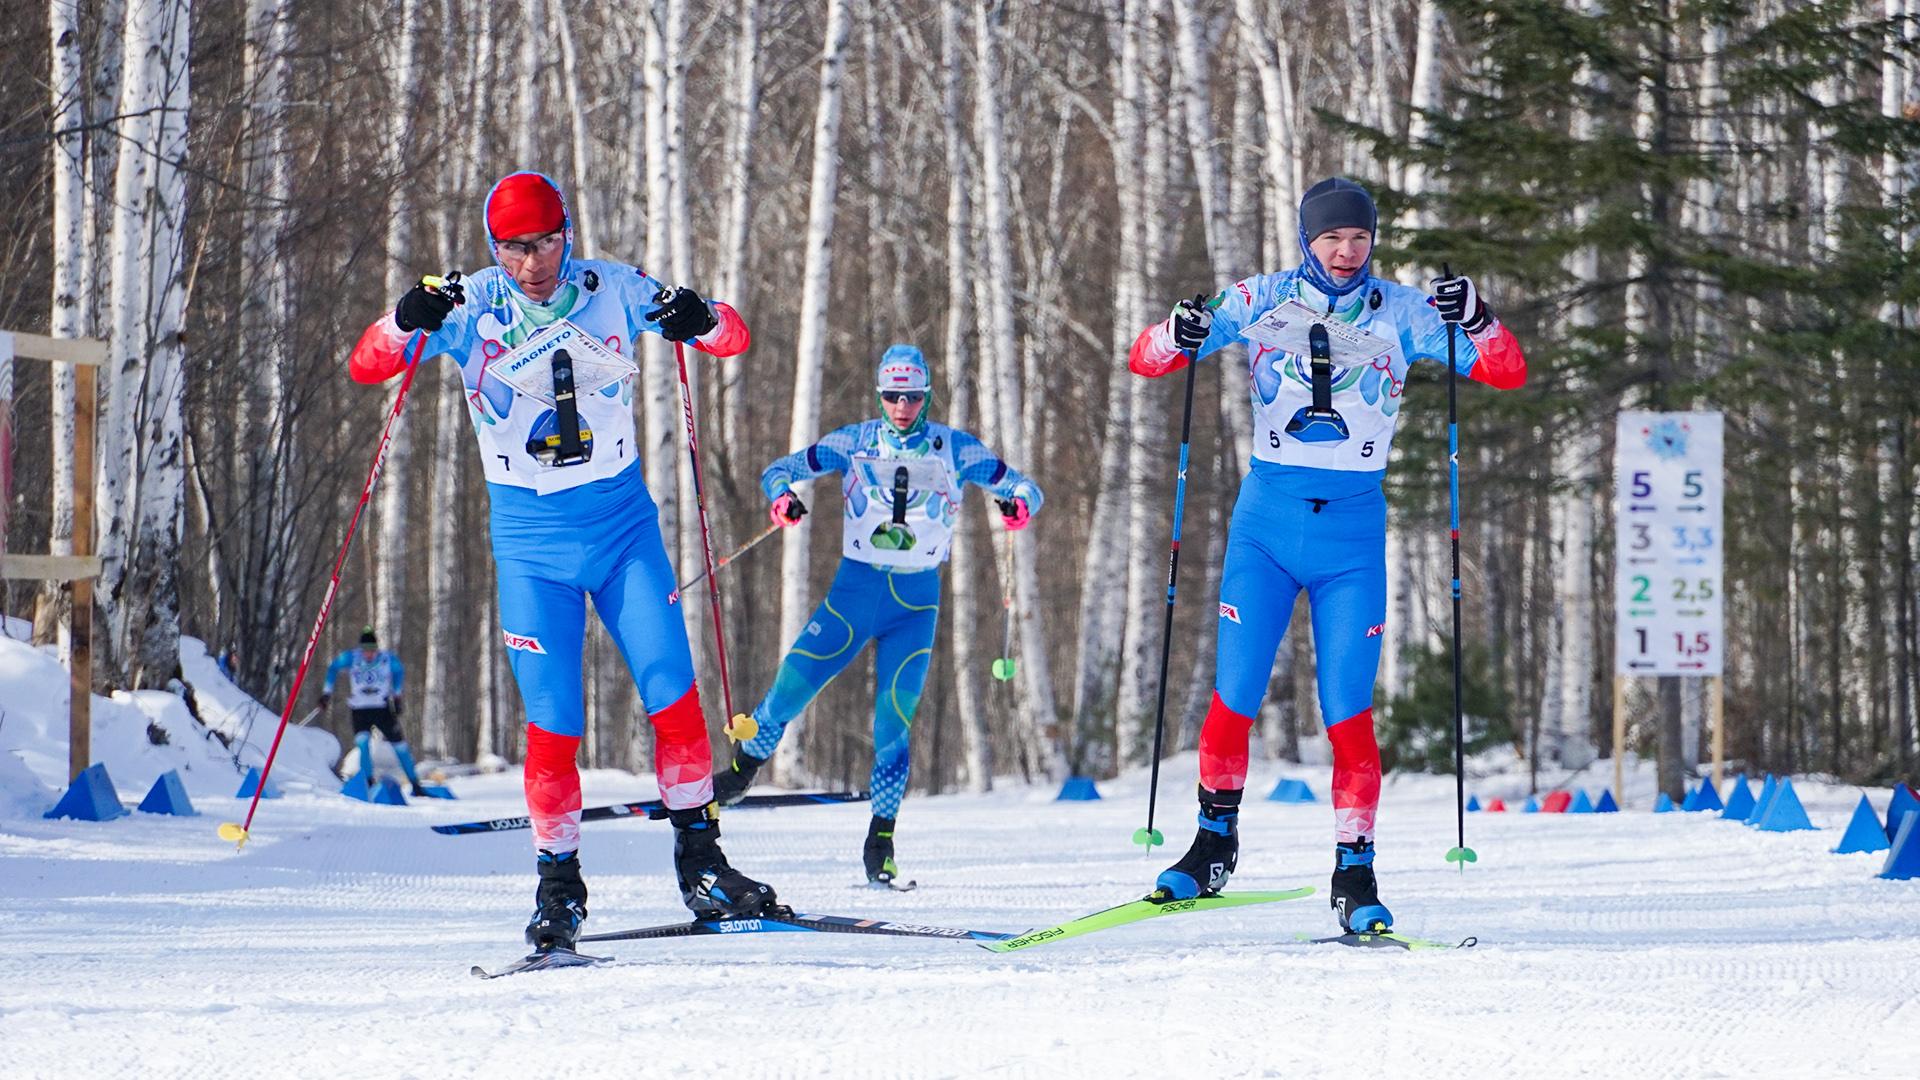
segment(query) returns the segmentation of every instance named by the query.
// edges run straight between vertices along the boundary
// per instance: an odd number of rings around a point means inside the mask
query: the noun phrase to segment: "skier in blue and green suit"
[[[779,666],[771,688],[753,712],[758,734],[736,748],[730,769],[716,770],[714,793],[723,806],[739,801],[790,725],[821,690],[873,640],[876,652],[876,690],[873,722],[872,819],[862,854],[869,883],[892,886],[898,875],[893,846],[894,824],[910,773],[909,733],[930,664],[940,597],[940,567],[949,554],[955,512],[965,484],[978,485],[993,494],[1008,530],[1023,529],[1043,504],[1040,487],[1002,461],[971,434],[926,419],[931,378],[920,349],[899,343],[886,349],[876,369],[876,392],[882,416],[834,430],[807,448],[774,461],[760,478],[774,523],[788,528],[806,511],[791,485],[833,471],[844,475],[843,556],[831,588]],[[910,482],[903,459],[918,459]]]

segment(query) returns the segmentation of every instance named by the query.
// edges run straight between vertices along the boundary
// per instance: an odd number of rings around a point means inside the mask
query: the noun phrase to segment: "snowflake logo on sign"
[[[1648,448],[1657,456],[1666,460],[1674,460],[1686,457],[1690,427],[1683,421],[1667,418],[1653,423],[1643,430]]]

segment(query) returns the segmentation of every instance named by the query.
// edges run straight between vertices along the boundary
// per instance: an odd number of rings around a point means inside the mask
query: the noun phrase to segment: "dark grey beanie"
[[[1351,227],[1364,228],[1370,233],[1377,233],[1377,210],[1368,192],[1361,185],[1340,177],[1332,177],[1313,185],[1302,198],[1299,219],[1303,239],[1309,241],[1330,230]]]

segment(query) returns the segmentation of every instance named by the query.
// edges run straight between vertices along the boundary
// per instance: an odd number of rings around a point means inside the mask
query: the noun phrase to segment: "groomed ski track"
[[[1618,815],[1472,815],[1467,836],[1481,860],[1463,876],[1441,858],[1454,839],[1450,778],[1390,780],[1380,813],[1382,890],[1409,935],[1480,938],[1475,950],[1411,953],[1294,944],[1295,933],[1336,931],[1322,899],[1165,918],[1002,957],[960,942],[791,934],[605,943],[621,965],[475,981],[467,969],[515,960],[533,889],[527,835],[441,837],[428,824],[511,813],[521,804],[518,773],[453,781],[461,801],[386,808],[300,790],[264,804],[243,854],[213,835],[240,803],[200,798],[198,819],[135,816],[104,824],[0,818],[0,1036],[7,1077],[362,1075],[390,1076],[913,1076],[1770,1077],[1910,1076],[1920,1016],[1920,882],[1877,881],[1880,855],[1829,855],[1858,791],[1795,780],[1819,832],[1763,835],[1708,815],[1647,814],[1650,783],[1630,784],[1634,809]],[[922,888],[897,894],[858,886],[866,806],[820,806],[728,815],[725,846],[734,862],[804,910],[1019,932],[1138,897],[1191,836],[1191,755],[1166,765],[1160,821],[1174,850],[1144,855],[1128,841],[1144,810],[1144,776],[1102,784],[1103,803],[1054,803],[1051,789],[1013,787],[985,796],[911,797],[900,818],[900,861]],[[585,827],[592,933],[682,918],[668,870],[670,830],[641,819]],[[1250,781],[1238,888],[1326,885],[1331,821],[1322,770],[1298,769],[1324,801],[1307,807],[1258,801],[1277,779],[1270,765]],[[644,795],[650,785],[615,772],[586,773],[588,804]]]

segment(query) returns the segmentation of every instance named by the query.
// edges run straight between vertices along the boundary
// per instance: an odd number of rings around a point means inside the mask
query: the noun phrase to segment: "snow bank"
[[[123,801],[136,803],[162,773],[176,769],[192,798],[232,797],[246,769],[264,761],[278,718],[221,675],[199,640],[182,638],[182,668],[206,725],[196,721],[180,697],[163,691],[119,691],[92,698],[91,760],[104,763]],[[36,648],[17,638],[20,620],[8,620],[7,633],[0,636],[0,816],[37,816],[53,806],[68,780],[68,675],[51,648]],[[338,741],[327,731],[290,726],[275,762],[273,776],[281,784],[335,785],[330,768],[339,755]]]

